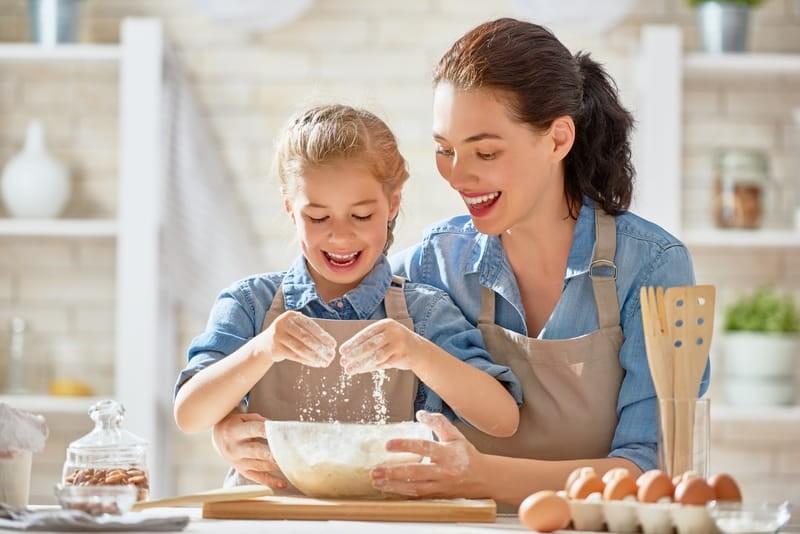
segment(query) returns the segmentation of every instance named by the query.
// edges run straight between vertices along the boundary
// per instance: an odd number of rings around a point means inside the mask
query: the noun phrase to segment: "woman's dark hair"
[[[629,137],[633,124],[633,116],[619,103],[616,84],[603,68],[586,53],[572,54],[550,31],[539,25],[510,18],[501,18],[478,26],[461,37],[440,60],[434,72],[433,84],[448,83],[459,89],[482,89],[494,91],[506,105],[512,118],[528,125],[535,131],[546,131],[558,116],[571,116],[575,124],[576,136],[573,145],[565,160],[565,193],[569,201],[571,217],[576,218],[583,194],[590,197],[606,212],[616,215],[627,210],[631,201],[634,171],[631,159]]]

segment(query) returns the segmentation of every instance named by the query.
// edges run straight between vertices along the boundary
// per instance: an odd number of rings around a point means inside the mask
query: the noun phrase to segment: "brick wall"
[[[503,2],[440,0],[411,0],[390,3],[365,0],[316,0],[311,10],[285,26],[268,32],[246,33],[233,24],[215,23],[192,11],[189,0],[85,0],[81,40],[89,42],[116,42],[120,20],[127,16],[160,17],[199,94],[234,179],[231,184],[244,202],[265,256],[264,270],[283,269],[298,252],[274,185],[267,178],[274,134],[290,112],[302,102],[338,100],[368,107],[386,119],[397,134],[412,171],[397,231],[397,248],[414,243],[427,223],[464,210],[434,169],[430,136],[430,72],[437,58],[456,37],[483,19],[514,14]],[[0,325],[15,313],[32,319],[32,357],[47,373],[52,359],[75,350],[84,361],[87,377],[100,394],[111,391],[111,370],[101,364],[113,347],[113,268],[113,243],[66,243],[53,239],[5,240],[0,240]],[[34,114],[43,120],[52,151],[72,168],[75,192],[66,214],[74,216],[108,216],[115,212],[116,134],[116,68],[110,67],[3,66],[0,78],[0,162],[18,151],[26,123]],[[777,175],[785,184],[790,182],[792,145],[788,145],[788,110],[800,105],[797,79],[779,87],[775,80],[728,87],[712,81],[687,87],[685,153],[687,222],[701,224],[708,220],[709,158],[713,143],[723,139],[771,149]],[[569,48],[591,50],[616,78],[625,102],[633,101],[631,64],[641,23],[679,23],[685,30],[685,48],[694,49],[697,41],[692,12],[681,0],[638,0],[631,14],[606,35],[589,35],[552,25]],[[795,422],[769,425],[769,437],[755,441],[763,458],[756,462],[741,461],[751,432],[733,433],[727,424],[715,435],[713,469],[746,475],[749,490],[758,495],[768,477],[784,472],[777,488],[786,496],[800,494],[800,458],[786,444],[798,437],[782,433]],[[721,305],[741,290],[767,281],[800,291],[796,266],[800,260],[796,251],[694,250],[698,281],[718,284]],[[769,0],[755,13],[752,50],[800,52],[800,4],[795,0]],[[211,450],[207,433],[181,437],[176,433],[178,492],[216,486],[225,468]],[[85,431],[78,423],[58,426],[44,454],[36,457],[35,495],[46,500],[53,477],[59,475],[65,444]],[[24,41],[27,37],[25,1],[0,0],[0,41]],[[182,316],[182,347],[203,327],[206,317]],[[4,361],[7,333],[0,327],[0,362]],[[175,370],[183,366],[182,348],[175,355]]]

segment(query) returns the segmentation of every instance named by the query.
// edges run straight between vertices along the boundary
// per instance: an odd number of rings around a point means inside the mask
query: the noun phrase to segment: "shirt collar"
[[[574,229],[573,240],[568,257],[565,280],[588,272],[592,260],[595,240],[595,210],[594,203],[589,197],[584,197],[583,203],[579,212]],[[485,285],[489,286],[491,282],[496,279],[505,263],[505,256],[499,236],[495,235],[487,235],[479,233],[467,266],[467,272],[481,272],[481,282]]]
[[[588,272],[593,257],[596,231],[595,222],[595,209],[594,202],[590,199],[584,196],[584,201],[579,212],[574,229],[573,240],[568,257],[566,272],[566,279],[574,277]]]
[[[343,297],[353,308],[360,319],[369,319],[377,308],[383,301],[392,277],[391,266],[385,255],[381,255],[376,262],[372,269],[357,287],[347,292]],[[299,310],[314,301],[326,305],[317,291],[316,286],[308,270],[304,255],[300,255],[295,260],[291,267],[286,273],[282,282],[285,306],[287,310]]]

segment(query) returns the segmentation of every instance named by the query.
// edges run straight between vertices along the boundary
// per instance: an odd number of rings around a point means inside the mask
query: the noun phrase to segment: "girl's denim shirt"
[[[624,213],[616,218],[617,242],[615,260],[617,271],[616,283],[624,341],[619,354],[620,364],[625,373],[617,403],[618,422],[609,456],[628,458],[645,471],[657,466],[657,402],[646,356],[638,290],[643,286],[678,286],[695,284],[692,262],[686,246],[658,226],[631,213]],[[524,312],[516,279],[498,236],[481,234],[474,227],[468,215],[450,218],[427,229],[421,243],[400,252],[390,258],[395,273],[415,282],[420,282],[445,290],[471,323],[476,325],[480,309],[480,285],[493,289],[499,297],[496,304],[496,324],[527,336]],[[592,201],[587,199],[581,209],[575,227],[561,297],[538,339],[569,339],[593,332],[599,328],[592,286],[588,273],[595,241],[594,207]],[[707,365],[699,393],[703,393],[708,389],[709,369]]]
[[[326,303],[321,299],[301,254],[288,271],[268,273],[252,276],[236,282],[219,294],[212,308],[205,332],[193,339],[188,350],[188,364],[180,374],[174,390],[175,395],[183,383],[199,371],[230,354],[261,332],[263,320],[281,283],[287,310],[296,310],[312,318],[347,320],[379,320],[387,317],[383,301],[392,279],[390,264],[384,255],[380,257],[372,270],[358,286],[341,297]],[[455,357],[490,374],[503,384],[520,405],[522,401],[521,387],[517,378],[508,367],[495,364],[486,350],[480,331],[467,321],[445,291],[421,284],[408,282],[404,286],[404,294],[409,314],[413,321],[415,332],[431,341]],[[453,421],[459,417],[447,406],[435,392],[421,381],[414,408],[442,413]]]

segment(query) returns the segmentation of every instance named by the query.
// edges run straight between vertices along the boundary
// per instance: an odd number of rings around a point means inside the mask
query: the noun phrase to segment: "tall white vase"
[[[39,121],[29,123],[23,150],[9,161],[2,172],[2,198],[10,214],[15,217],[50,218],[59,216],[63,211],[69,199],[70,193],[69,171],[66,167],[50,155],[45,145],[43,128]]]

